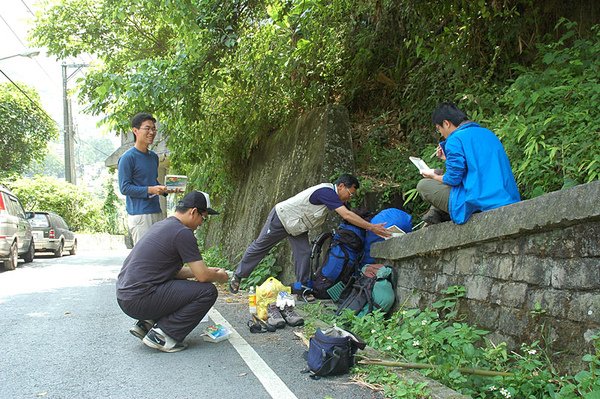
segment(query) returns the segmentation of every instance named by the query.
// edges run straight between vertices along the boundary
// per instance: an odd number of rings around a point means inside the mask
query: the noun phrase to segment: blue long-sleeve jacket
[[[121,156],[118,162],[118,173],[119,185],[121,193],[126,196],[126,210],[129,215],[135,215],[157,213],[161,213],[159,198],[157,195],[149,196],[147,187],[159,185],[158,180],[158,170],[159,160],[157,154],[150,150],[146,153],[140,151],[133,146]]]
[[[499,139],[488,129],[484,128],[472,121],[458,127],[447,139],[442,145],[446,158],[446,171],[443,177],[443,182],[451,187],[448,207],[451,218],[456,224],[464,224],[474,212],[489,210],[520,201],[520,197],[507,155]]]

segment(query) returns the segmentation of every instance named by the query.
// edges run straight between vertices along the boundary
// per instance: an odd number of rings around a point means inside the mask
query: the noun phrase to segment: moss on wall
[[[335,175],[342,172],[353,173],[354,163],[350,127],[347,110],[340,106],[326,106],[309,112],[285,128],[274,133],[254,151],[245,169],[239,171],[240,178],[235,184],[233,196],[224,204],[222,215],[210,222],[205,243],[209,246],[219,245],[231,262],[237,263],[248,245],[257,237],[271,209],[276,203],[286,199],[311,186],[332,180]],[[283,268],[281,279],[288,283],[295,281],[290,248],[287,244],[282,246],[276,258]],[[324,228],[336,223],[337,215],[330,215]],[[316,235],[319,231],[310,233]]]

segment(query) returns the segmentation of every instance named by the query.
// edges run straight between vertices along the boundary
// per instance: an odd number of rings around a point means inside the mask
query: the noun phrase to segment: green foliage
[[[64,159],[53,152],[49,151],[42,160],[36,160],[32,162],[29,166],[24,172],[24,176],[31,178],[36,175],[49,176],[57,178],[64,178],[65,167],[64,166]]]
[[[252,272],[249,277],[243,279],[240,285],[241,289],[247,289],[252,286],[260,285],[268,278],[277,276],[282,270],[281,265],[277,263],[276,255],[278,252],[281,244],[277,244],[263,259]]]
[[[222,248],[218,246],[215,246],[202,250],[202,255],[203,259],[208,267],[213,267],[222,268],[226,270],[233,270],[235,266],[230,263],[223,253]]]
[[[72,184],[49,177],[36,176],[32,179],[20,179],[8,184],[9,188],[17,195],[27,211],[52,211],[63,217],[69,226],[79,231],[100,232],[105,232],[108,227],[102,213],[102,204],[83,188]]]
[[[417,200],[416,212],[424,210],[413,188],[420,177],[407,159],[408,155],[429,156],[439,138],[428,123],[431,110],[440,100],[459,100],[472,119],[487,122],[505,139],[524,197],[598,178],[598,140],[584,140],[597,134],[590,121],[597,98],[597,28],[576,30],[567,22],[552,30],[562,10],[528,0],[493,2],[444,1],[432,4],[407,0],[378,2],[341,0],[247,1],[239,0],[223,3],[215,0],[164,2],[157,0],[68,0],[48,8],[39,15],[33,36],[60,58],[88,52],[96,54],[102,62],[90,69],[81,92],[91,103],[91,112],[108,114],[106,124],[124,131],[129,115],[143,109],[155,111],[169,137],[173,166],[191,176],[192,184],[220,195],[229,193],[232,179],[241,172],[252,151],[264,138],[304,110],[332,102],[342,103],[352,110],[358,169],[365,178],[384,185],[384,196],[403,190],[407,201]],[[498,102],[498,93],[505,93]]]
[[[513,76],[512,63],[526,63],[535,51],[520,44],[524,35],[533,41],[540,40],[546,28],[537,21],[540,9],[533,1],[521,1],[489,2],[444,1],[435,3],[408,1],[385,1],[372,11],[362,10],[356,18],[363,24],[348,44],[352,67],[346,69],[347,87],[352,85],[347,103],[355,111],[354,134],[359,169],[376,179],[400,186],[407,202],[416,200],[415,213],[421,213],[425,209],[413,188],[421,177],[407,158],[411,155],[421,156],[433,167],[441,167],[440,163],[430,161],[429,157],[437,144],[439,137],[430,122],[431,112],[438,102],[450,100],[457,101],[474,119],[497,109],[491,97],[506,80]],[[368,114],[363,112],[368,106]]]
[[[27,97],[10,83],[1,83],[0,89],[0,130],[0,178],[7,178],[21,173],[26,170],[32,161],[42,161],[47,151],[47,143],[52,139],[57,137],[58,133],[55,122],[42,110],[38,93],[20,82],[19,87],[26,93]]]
[[[431,397],[431,394],[427,388],[427,382],[416,382],[412,379],[406,380],[401,379],[396,373],[385,367],[381,366],[375,366],[371,367],[358,367],[353,370],[363,379],[370,384],[374,384],[377,386],[382,386],[386,398],[426,399]]]
[[[377,311],[362,317],[356,317],[350,310],[335,318],[320,303],[303,307],[312,318],[319,318],[330,324],[334,323],[348,329],[365,340],[368,345],[385,354],[386,358],[407,362],[439,366],[422,372],[450,387],[474,398],[593,398],[600,394],[600,336],[592,337],[596,353],[584,355],[583,360],[589,364],[589,369],[580,372],[574,376],[557,375],[537,341],[529,345],[522,344],[518,351],[508,351],[506,343],[495,345],[484,339],[488,332],[465,324],[458,318],[457,304],[465,294],[465,287],[453,286],[445,290],[444,297],[424,310],[408,309],[403,306],[387,320],[381,312]],[[426,397],[423,385],[400,381],[393,373],[380,367],[360,366],[356,371],[368,382],[384,385],[387,397]],[[460,372],[459,368],[512,372],[512,376],[484,377]]]
[[[557,42],[540,47],[540,58],[536,65],[519,76],[500,99],[500,104],[508,113],[495,115],[490,122],[497,130],[513,163],[517,180],[525,197],[530,198],[576,184],[597,180],[600,176],[600,131],[595,120],[600,99],[600,24],[592,28],[593,35],[589,38],[580,37],[575,23],[563,21],[558,25],[566,31]]]
[[[168,139],[173,167],[191,177],[191,184],[222,196],[231,192],[232,183],[243,171],[251,152],[261,141],[306,110],[330,103],[344,104],[351,111],[358,172],[375,185],[384,185],[384,196],[402,191],[408,201],[416,199],[416,213],[424,209],[413,189],[420,176],[407,159],[408,155],[421,155],[428,159],[439,138],[429,122],[431,109],[442,100],[457,100],[474,120],[491,121],[490,127],[502,128],[520,177],[526,197],[562,184],[594,180],[598,173],[597,146],[580,140],[597,94],[592,88],[595,62],[589,62],[597,47],[583,48],[594,41],[587,26],[578,30],[580,46],[567,54],[582,62],[569,63],[559,54],[574,37],[559,39],[570,27],[566,23],[553,30],[561,15],[579,16],[592,2],[584,2],[570,9],[531,0],[426,2],[410,0],[395,1],[303,0],[166,1],[156,0],[67,0],[46,7],[37,17],[33,38],[57,57],[94,53],[100,61],[90,69],[81,87],[82,96],[91,103],[90,112],[107,114],[106,125],[124,131],[130,116],[143,109],[155,112]],[[513,132],[506,127],[530,122],[544,130],[544,137],[522,136],[520,149],[531,151],[526,158],[512,151]],[[518,107],[536,116],[526,120],[506,106],[518,97],[533,91],[538,92]],[[553,109],[567,112],[558,121],[565,124],[556,135],[548,131],[558,123],[545,123]],[[503,103],[496,100],[513,80],[516,92],[506,93]],[[575,126],[577,141],[567,142],[568,126]],[[556,71],[540,76],[534,74],[543,64]],[[568,90],[574,84],[586,85],[581,96]],[[563,93],[569,100],[563,104],[554,105]],[[596,151],[581,161],[576,160],[587,151]],[[582,69],[585,78],[571,74]],[[531,74],[518,81],[524,70]],[[589,134],[598,133],[587,124]]]
[[[102,216],[105,218],[104,231],[110,234],[124,234],[126,229],[122,221],[123,219],[121,216],[119,211],[122,207],[122,202],[115,193],[113,180],[114,170],[111,170],[111,176],[104,184],[104,188],[106,197],[102,206]]]

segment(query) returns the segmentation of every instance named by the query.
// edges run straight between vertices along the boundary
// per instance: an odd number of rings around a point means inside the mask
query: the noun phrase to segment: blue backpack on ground
[[[354,274],[356,274],[362,258],[365,238],[365,230],[350,224],[342,223],[338,227],[334,232],[323,233],[313,241],[311,256],[311,267],[314,271],[312,291],[315,297],[327,300],[330,296],[327,290],[340,281],[346,284]],[[323,248],[327,248],[324,253]]]
[[[310,339],[309,350],[303,355],[307,361],[307,367],[303,372],[310,372],[313,379],[317,379],[322,376],[347,374],[354,363],[354,355],[358,349],[364,349],[366,345],[364,342],[349,332],[337,327],[333,327],[326,330],[317,329],[314,336]]]
[[[371,219],[371,223],[375,224],[380,223],[386,223],[385,227],[389,227],[395,225],[406,233],[412,232],[412,216],[409,214],[397,208],[388,208],[381,211]],[[361,262],[361,265],[377,263],[376,261],[370,254],[371,245],[375,242],[382,241],[385,239],[369,231],[365,234],[364,255]]]

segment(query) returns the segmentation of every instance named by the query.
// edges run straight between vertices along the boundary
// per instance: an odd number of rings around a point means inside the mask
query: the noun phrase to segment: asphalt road
[[[22,264],[14,271],[0,272],[0,383],[0,398],[171,398],[297,398],[301,399],[328,398],[382,398],[380,394],[352,382],[348,376],[325,378],[315,381],[300,372],[306,365],[302,355],[306,349],[289,326],[275,333],[251,334],[247,327],[247,304],[244,295],[231,295],[220,288],[219,300],[210,314],[212,320],[201,324],[187,337],[188,349],[178,353],[163,353],[147,347],[127,331],[134,321],[120,311],[115,299],[115,278],[128,251],[82,252],[61,258],[37,256],[33,263]],[[204,342],[200,333],[213,321],[229,323],[235,332],[230,340],[217,343]]]

